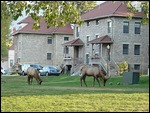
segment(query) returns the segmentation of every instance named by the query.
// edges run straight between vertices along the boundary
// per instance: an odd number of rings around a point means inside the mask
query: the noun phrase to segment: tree
[[[22,17],[22,12],[25,11],[27,16],[28,15],[29,15],[35,20],[33,25],[33,29],[37,29],[39,28],[40,16],[43,16],[48,28],[52,26],[59,27],[63,26],[69,23],[76,23],[80,25],[82,23],[80,15],[86,11],[92,9],[96,4],[96,2],[94,1],[1,1],[1,30],[2,28],[1,35],[1,58],[2,58],[8,55],[8,50],[9,36],[10,32],[9,28],[11,24],[11,20],[17,20],[21,15]]]
[[[8,45],[10,41],[9,37],[10,31],[9,27],[10,27],[12,21],[10,20],[12,20],[9,16],[6,18],[2,18],[2,15],[1,17],[1,60],[5,57],[9,56],[8,55],[8,49],[9,45]],[[6,11],[6,7],[4,6],[7,4],[2,3],[1,6],[1,11]]]
[[[10,16],[15,20],[19,19],[17,18],[21,16],[22,16],[22,11],[25,10],[27,16],[28,15],[29,15],[35,20],[33,26],[34,29],[38,29],[39,28],[40,16],[43,16],[44,19],[47,24],[47,26],[48,28],[52,26],[59,27],[63,26],[69,23],[76,23],[80,25],[82,23],[80,15],[86,11],[91,9],[92,8],[96,5],[96,2],[94,1],[1,1],[1,3],[5,4],[5,8],[6,10],[2,12],[1,18],[6,18]]]
[[[130,11],[134,13],[135,14],[139,12],[139,11],[136,6],[135,3],[136,2],[137,2],[141,5],[139,7],[144,14],[142,18],[142,22],[141,20],[142,24],[147,24],[149,21],[149,1],[123,1],[127,6],[127,7],[129,10]],[[129,18],[132,18],[133,16],[134,15],[129,15]]]

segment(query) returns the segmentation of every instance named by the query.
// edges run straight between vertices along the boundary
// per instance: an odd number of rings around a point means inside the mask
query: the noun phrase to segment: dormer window
[[[87,21],[87,26],[91,25],[90,24],[90,21]]]
[[[99,23],[99,20],[96,20],[96,25],[100,24]]]

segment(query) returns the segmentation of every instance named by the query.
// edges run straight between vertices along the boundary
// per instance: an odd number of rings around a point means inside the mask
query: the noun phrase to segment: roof
[[[97,6],[93,9],[83,14],[81,17],[83,20],[89,20],[94,19],[107,17],[112,16],[121,16],[125,17],[130,15],[128,14],[134,14],[130,12],[129,12],[125,3],[124,5],[124,2],[116,1],[115,2],[111,1],[106,1],[108,2],[105,2]],[[135,17],[142,17],[142,14],[144,13],[137,13],[137,14],[133,16]]]
[[[87,43],[95,44],[106,43],[113,43],[112,38],[111,38],[107,35],[100,37],[92,40]]]
[[[12,34],[14,35],[20,33],[29,33],[44,34],[57,34],[55,33],[60,34],[73,34],[73,30],[69,24],[63,27],[57,28],[58,27],[53,27],[47,28],[47,25],[42,17],[41,16],[40,25],[40,29],[36,30],[34,30],[32,29],[34,21],[31,17],[32,16],[29,16],[27,17],[18,23],[18,24],[22,24],[23,23],[28,25],[26,25],[20,29],[18,30],[14,33]]]
[[[83,46],[84,45],[83,41],[79,38],[75,39],[71,41],[65,43],[62,45],[69,46]]]
[[[14,50],[14,44],[12,44],[9,48],[9,50]]]

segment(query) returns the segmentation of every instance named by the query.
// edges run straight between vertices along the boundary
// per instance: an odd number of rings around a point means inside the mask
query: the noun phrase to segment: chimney
[[[16,32],[16,28],[14,26],[13,29],[13,33]]]

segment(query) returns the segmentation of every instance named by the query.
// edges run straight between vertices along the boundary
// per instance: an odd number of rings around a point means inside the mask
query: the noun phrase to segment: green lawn
[[[95,87],[92,87],[93,77],[87,77],[86,79],[88,87],[84,85],[80,88],[80,76],[73,76],[61,75],[59,76],[42,76],[41,78],[43,81],[42,85],[38,85],[36,81],[34,80],[32,85],[28,85],[27,80],[27,76],[2,76],[2,80],[6,81],[6,83],[1,82],[1,111],[8,111],[6,112],[13,111],[40,111],[95,111],[149,111],[149,76],[140,76],[139,84],[134,84],[126,85],[122,84],[122,76],[111,78],[107,82],[105,88],[102,84],[102,81],[100,81],[101,85],[100,88],[95,80]],[[112,81],[112,85],[108,84]],[[120,85],[116,84],[120,81]]]

